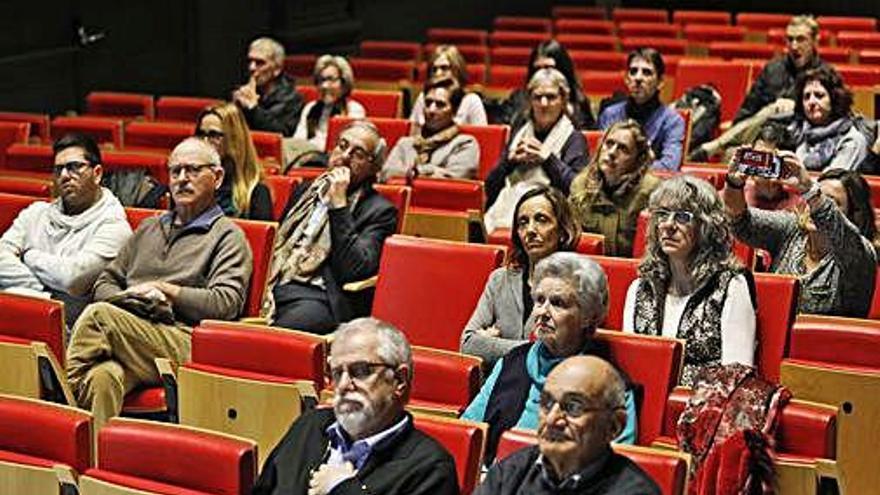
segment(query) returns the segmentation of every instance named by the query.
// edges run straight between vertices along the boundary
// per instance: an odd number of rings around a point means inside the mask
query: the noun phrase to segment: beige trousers
[[[99,302],[88,306],[82,314],[75,325],[67,352],[67,377],[79,407],[91,410],[94,418],[94,432],[98,431],[109,418],[120,414],[125,395],[139,386],[160,384],[160,378],[154,362],[154,358],[166,358],[176,363],[183,363],[190,358],[191,336],[188,328],[151,322],[108,303]]]

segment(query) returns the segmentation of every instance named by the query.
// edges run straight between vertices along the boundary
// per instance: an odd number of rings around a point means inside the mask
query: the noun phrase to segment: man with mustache
[[[106,264],[111,261],[131,234],[123,206],[110,190],[100,186],[103,170],[100,151],[93,138],[78,134],[69,134],[57,140],[53,146],[54,157],[53,180],[59,197],[52,202],[36,201],[21,212],[0,240],[0,289],[42,297],[51,297],[64,302],[67,324],[72,325],[89,300],[92,285]]]
[[[610,443],[622,430],[626,421],[625,400],[625,384],[616,370],[608,362],[593,356],[574,356],[565,360],[550,372],[539,400],[538,445],[522,449],[492,467],[481,485],[475,490],[474,495],[555,494],[618,495],[659,495],[661,491],[654,481],[633,462],[611,450]]]
[[[296,420],[265,462],[262,473],[253,490],[253,495],[273,495],[378,494],[445,495],[458,493],[455,465],[452,457],[437,442],[414,428],[412,416],[403,410],[411,389],[413,370],[411,349],[404,335],[390,324],[371,318],[360,318],[339,326],[333,336],[328,362],[334,389],[333,408],[321,408],[307,412]]]
[[[164,357],[178,364],[189,359],[192,326],[204,319],[230,320],[239,316],[243,307],[252,266],[252,255],[243,231],[225,216],[215,200],[215,190],[222,184],[223,170],[218,153],[208,142],[194,137],[183,141],[172,151],[168,163],[174,210],[142,221],[138,229],[98,278],[93,288],[95,303],[88,306],[74,327],[67,353],[67,376],[79,407],[92,411],[96,432],[108,418],[120,413],[125,394],[140,386],[161,383],[153,360]]]
[[[681,167],[685,127],[683,118],[673,109],[660,102],[660,91],[664,84],[665,63],[660,53],[652,48],[639,48],[629,53],[627,61],[627,70],[624,79],[629,95],[625,100],[609,105],[599,115],[599,128],[606,130],[616,123],[628,119],[634,120],[641,125],[650,142],[655,158],[650,167],[656,170],[677,171]]]

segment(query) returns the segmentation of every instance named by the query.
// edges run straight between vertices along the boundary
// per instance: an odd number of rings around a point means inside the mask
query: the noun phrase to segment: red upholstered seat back
[[[513,89],[521,86],[527,74],[527,68],[520,66],[513,66],[493,65],[489,67],[489,85],[494,88]]]
[[[427,208],[445,210],[461,211],[476,210],[481,211],[484,203],[484,196],[483,183],[479,181],[459,179],[423,178],[418,178],[412,181],[412,193],[411,206],[415,208]]]
[[[361,57],[377,59],[412,61],[417,59],[421,50],[421,45],[416,42],[393,41],[365,40],[360,43],[360,48],[359,53]]]
[[[253,130],[249,133],[254,144],[257,155],[261,160],[272,160],[281,166],[283,161],[282,142],[283,136],[281,133],[261,131],[255,131]]]
[[[160,210],[141,208],[127,207],[125,208],[127,219],[133,231],[137,229],[143,220],[164,213],[164,211]]]
[[[40,401],[9,396],[0,395],[0,450],[29,456],[54,463],[60,463],[71,467],[78,472],[83,472],[92,465],[91,444],[91,416],[84,411]]]
[[[427,30],[427,37],[429,42],[441,44],[470,44],[485,45],[488,40],[488,34],[486,30],[468,29],[446,28],[432,28]]]
[[[414,377],[410,400],[410,405],[422,405],[456,410],[460,414],[473,398],[479,390],[481,383],[480,359],[472,356],[423,347],[413,346]]]
[[[737,14],[736,19],[736,24],[743,26],[752,31],[764,31],[771,28],[785,28],[792,17],[790,14],[761,13],[752,12],[742,12]]]
[[[0,168],[5,164],[6,149],[11,145],[17,143],[25,144],[27,143],[31,125],[27,122],[4,122],[0,121]]]
[[[387,152],[391,150],[399,139],[409,134],[409,128],[410,124],[408,120],[396,118],[375,118],[371,117],[367,119],[377,127],[381,136],[385,139],[387,146]],[[332,117],[328,125],[326,148],[328,154],[334,147],[339,135],[346,126],[355,119],[348,117]]]
[[[662,431],[667,399],[669,393],[678,383],[683,356],[684,345],[678,340],[608,331],[597,331],[596,339],[608,345],[610,357],[622,371],[628,375],[631,381],[641,387],[642,395],[641,407],[638,412],[638,444],[649,445]]]
[[[39,199],[50,200],[52,193],[52,180],[32,177],[0,176],[0,192],[11,194],[29,196]]]
[[[732,24],[732,14],[728,12],[708,10],[677,10],[673,12],[673,22],[685,25],[689,24],[710,25],[728,25]]]
[[[324,369],[326,361],[326,340],[319,336],[285,329],[214,320],[204,320],[193,330],[191,363],[198,365],[206,365],[269,375],[296,380],[311,380],[319,392],[325,385]]]
[[[8,229],[20,212],[32,203],[39,200],[39,198],[27,196],[5,193],[0,193],[0,235]]]
[[[280,221],[285,208],[293,191],[302,180],[301,177],[273,175],[264,177],[262,181],[269,189],[272,202],[273,217],[276,221]]]
[[[161,183],[165,184],[169,184],[169,175],[167,165],[167,155],[163,153],[140,152],[124,151],[102,151],[102,159],[105,171],[131,170],[134,169],[144,169]]]
[[[190,490],[223,495],[243,495],[249,493],[255,480],[257,465],[256,446],[250,441],[174,425],[143,421],[123,420],[116,418],[98,432],[98,468],[87,471],[87,475],[114,482],[119,482],[136,489],[149,489],[160,483],[181,490]]]
[[[192,120],[188,122],[148,122],[138,121],[130,122],[126,127],[126,147],[147,148],[154,148],[158,150],[170,151],[184,139],[193,135],[195,130],[194,115]]]
[[[612,19],[618,23],[630,21],[633,22],[654,22],[663,23],[668,22],[668,14],[666,10],[662,9],[638,8],[632,8],[618,7],[613,9],[612,14]]]
[[[459,126],[461,133],[472,135],[476,139],[479,144],[480,150],[480,160],[476,177],[480,180],[484,180],[499,161],[504,151],[510,132],[510,128],[505,125],[486,125],[482,126],[472,125],[463,125]]]
[[[30,137],[34,137],[40,141],[45,142],[49,140],[50,118],[48,114],[20,112],[0,112],[0,121],[7,122],[27,122],[31,124],[30,133]]]
[[[407,186],[391,184],[375,184],[374,189],[394,206],[397,210],[397,225],[395,233],[401,232],[406,212],[409,208],[412,192],[411,188]]]
[[[12,144],[6,148],[5,168],[9,169],[20,170],[39,171],[50,173],[54,161],[53,156],[52,147],[48,145],[20,144]]]
[[[575,248],[576,253],[591,255],[604,255],[604,236],[600,234],[588,233],[581,233],[579,240]],[[506,228],[499,228],[494,230],[488,235],[487,243],[496,245],[505,246],[510,254],[512,249],[512,242],[511,230]]]
[[[760,374],[769,381],[778,383],[781,361],[787,354],[789,346],[789,333],[796,314],[799,295],[799,283],[795,277],[765,273],[754,273],[757,304],[757,338],[758,346],[755,356],[755,363]]]
[[[413,61],[405,61],[363,58],[350,58],[350,62],[353,71],[359,81],[373,81],[395,83],[402,81],[408,81],[413,78],[415,70],[415,65]]]
[[[415,427],[441,444],[454,458],[461,493],[471,493],[474,489],[480,473],[480,468],[483,455],[483,448],[485,431],[480,424],[456,420],[451,420],[434,416],[419,415],[415,417]]]
[[[749,85],[750,65],[746,62],[724,61],[703,61],[690,59],[681,61],[675,74],[675,86],[674,97],[678,98],[689,88],[702,84],[711,83],[717,88],[722,97],[721,121],[731,120],[744,100]]]
[[[626,294],[630,285],[638,276],[639,259],[622,258],[602,256],[591,256],[602,268],[608,280],[609,295],[607,316],[600,328],[618,330],[623,328],[623,312]]]
[[[496,452],[496,460],[501,460],[509,456],[517,451],[537,444],[537,438],[534,431],[528,430],[511,429],[503,432],[499,440]]]
[[[838,317],[811,315],[798,315],[792,330],[790,351],[788,357],[792,359],[874,369],[880,369],[880,321]]]
[[[364,106],[367,115],[373,118],[399,118],[401,114],[402,96],[401,91],[388,91],[374,90],[354,89],[351,94],[351,98]]]
[[[494,19],[493,26],[495,30],[522,31],[526,32],[549,33],[552,29],[552,23],[549,18],[539,17],[515,16],[499,16]]]
[[[387,239],[383,248],[372,313],[375,317],[392,323],[407,335],[411,344],[458,351],[461,333],[477,302],[490,272],[501,265],[505,250],[497,246],[458,243],[396,235]]]
[[[62,302],[4,293],[0,293],[0,335],[18,338],[33,342],[45,342],[63,367],[65,360],[64,327],[64,307]]]
[[[284,58],[284,73],[291,78],[311,78],[316,60],[317,56],[313,54],[301,54],[297,55],[289,55]],[[301,86],[297,85],[297,91]]]
[[[196,117],[207,107],[221,103],[223,101],[212,98],[172,96],[164,96],[159,98],[156,104],[157,116],[157,120],[172,121],[177,121],[195,124]]]
[[[141,117],[149,120],[153,119],[155,114],[153,96],[149,94],[126,93],[114,92],[90,92],[86,98],[87,114],[92,115],[101,116]]]
[[[110,144],[117,148],[123,147],[123,121],[117,118],[105,117],[75,116],[60,116],[52,119],[50,136],[54,140],[59,138],[69,133],[75,132],[91,136],[98,144]]]
[[[489,44],[492,46],[508,46],[533,47],[538,44],[551,38],[550,32],[534,32],[512,31],[494,31],[489,36]]]

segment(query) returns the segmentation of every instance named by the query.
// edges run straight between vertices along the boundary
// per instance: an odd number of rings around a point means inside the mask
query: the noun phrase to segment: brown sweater
[[[185,226],[172,226],[173,215],[169,213],[161,216],[146,219],[120,251],[117,257],[101,274],[94,285],[94,301],[102,301],[130,287],[145,282],[162,281],[181,286],[180,294],[174,302],[173,308],[176,320],[191,326],[203,319],[234,319],[240,315],[245,302],[252,266],[252,254],[243,231],[229,219],[224,217],[221,209],[215,205]]]

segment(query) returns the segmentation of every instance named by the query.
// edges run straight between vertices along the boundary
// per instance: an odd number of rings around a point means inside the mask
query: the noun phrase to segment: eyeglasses
[[[363,383],[375,374],[378,369],[385,368],[391,369],[394,368],[392,365],[381,362],[358,361],[350,364],[330,368],[330,376],[333,383],[337,384],[341,382],[344,373],[347,373],[350,379],[359,383]]]
[[[93,165],[89,162],[85,161],[72,161],[62,164],[57,164],[53,165],[52,169],[54,176],[60,176],[64,170],[69,174],[67,175],[77,176],[83,171],[84,167]]]
[[[200,173],[203,169],[213,167],[213,164],[178,164],[169,166],[169,174],[171,178],[178,178],[182,171],[187,178],[193,177]]]
[[[436,64],[431,67],[431,72],[433,73],[450,71],[451,69],[451,65],[447,64]]]
[[[349,152],[352,157],[362,161],[368,161],[372,159],[371,153],[362,147],[352,144],[345,138],[341,137],[337,142],[336,149],[344,153]]]
[[[324,77],[320,76],[317,79],[317,83],[318,85],[322,84],[326,82],[333,83],[337,82],[341,80],[341,77],[337,76],[328,76]]]
[[[609,407],[598,407],[589,405],[586,399],[579,394],[567,393],[559,401],[547,392],[541,392],[539,399],[539,406],[545,414],[549,414],[553,407],[558,404],[562,412],[569,418],[576,419],[590,412],[610,410],[624,409],[624,406],[620,405]]]
[[[533,102],[540,102],[545,97],[549,102],[553,102],[558,101],[562,96],[558,93],[545,93],[541,94],[535,93],[530,96],[530,97]]]
[[[199,138],[206,139],[221,139],[225,136],[224,132],[216,130],[207,130],[197,129],[194,135]]]
[[[671,217],[674,222],[679,225],[688,225],[694,220],[694,213],[684,210],[674,210],[659,208],[651,212],[652,216],[656,217],[658,224],[666,221]]]

